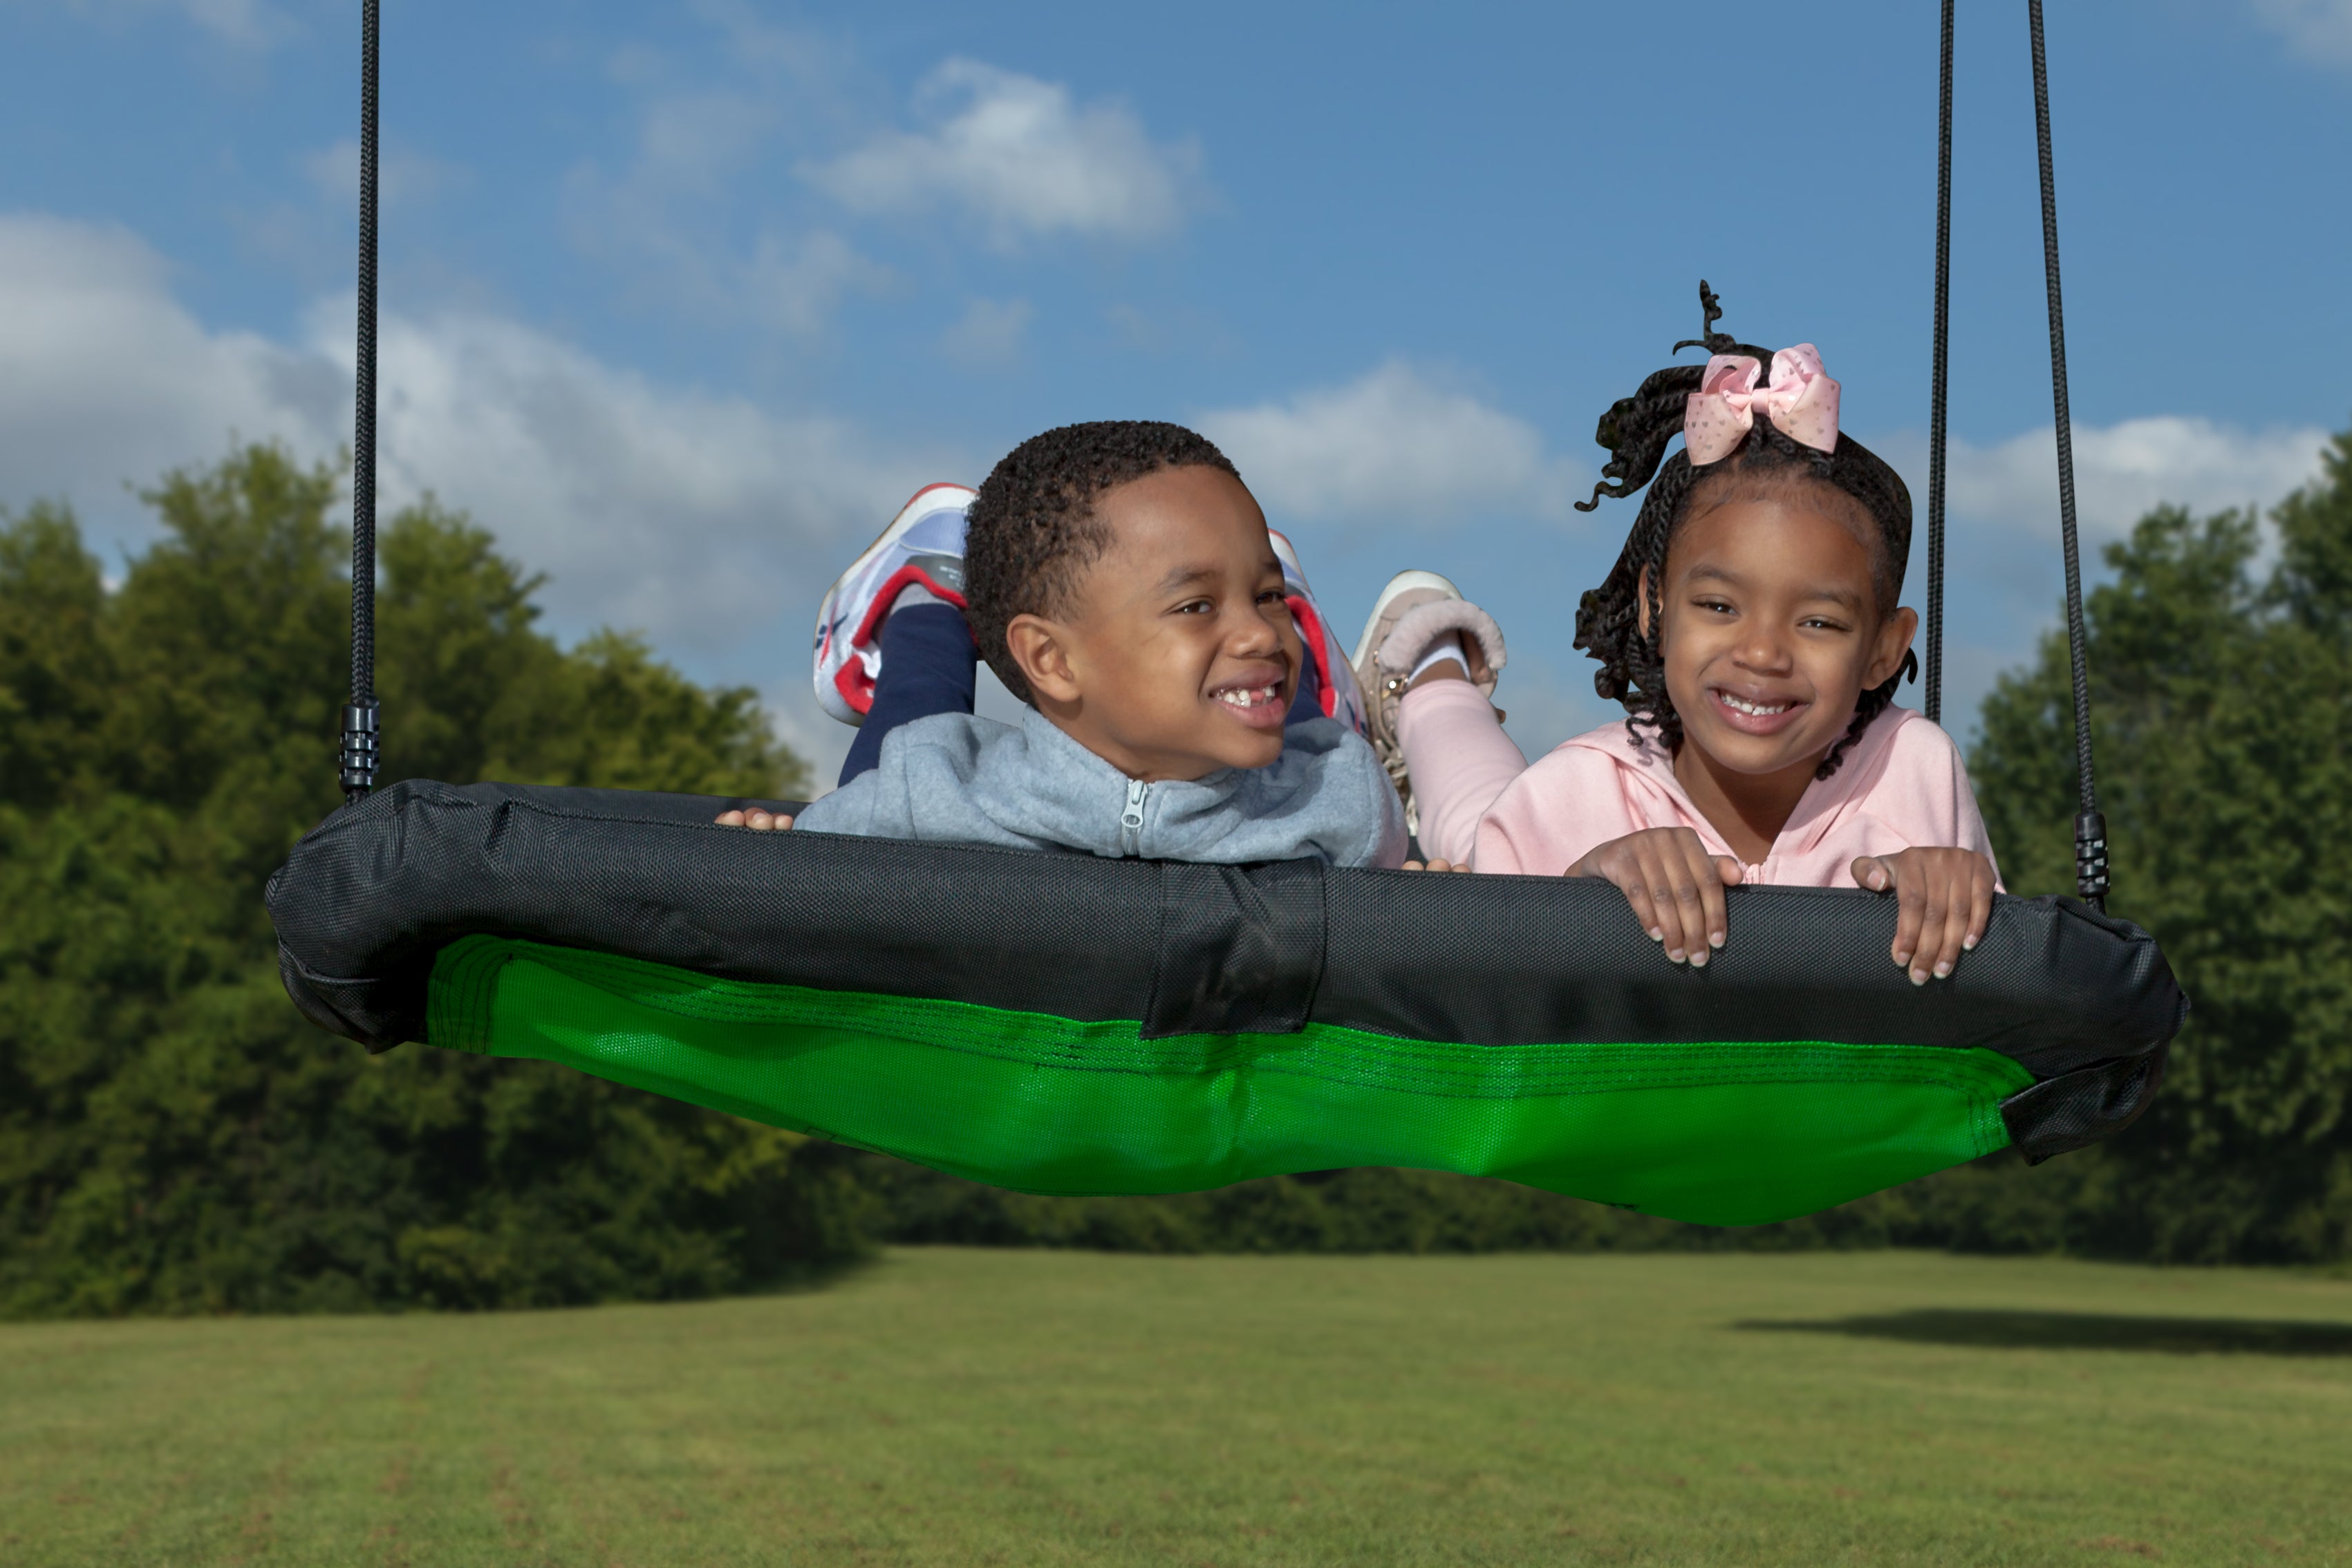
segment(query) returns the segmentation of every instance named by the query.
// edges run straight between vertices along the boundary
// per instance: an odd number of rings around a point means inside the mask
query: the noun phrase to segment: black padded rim
[[[1989,1047],[2017,1059],[2042,1081],[2021,1095],[2011,1134],[2032,1155],[2108,1134],[2144,1109],[2188,1005],[2152,938],[2070,900],[2000,900],[1985,940],[1949,980],[1915,988],[1889,958],[1893,901],[1856,890],[1734,889],[1727,945],[1704,971],[1668,964],[1607,885],[1586,880],[1331,869],[1308,861],[1230,868],[719,827],[711,819],[737,802],[699,795],[408,781],[338,812],[300,843],[268,890],[289,994],[320,1026],[379,1049],[422,1036],[425,977],[443,944],[484,931],[609,952],[737,979],[957,1000],[1091,1021],[1139,1019],[1146,1034],[1297,1030],[1309,1021],[1460,1044],[1793,1039]]]

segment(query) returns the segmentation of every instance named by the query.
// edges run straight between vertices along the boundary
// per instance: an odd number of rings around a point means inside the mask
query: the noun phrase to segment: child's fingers
[[[1690,940],[1689,957],[1694,966],[1704,967],[1713,951],[1722,946],[1727,925],[1725,889],[1727,884],[1726,858],[1710,854],[1694,832],[1678,835],[1677,841],[1696,888],[1697,924],[1685,926]]]
[[[1642,929],[1654,941],[1663,942],[1664,934],[1655,900],[1652,898],[1653,877],[1642,863],[1639,840],[1628,840],[1610,847],[1607,854],[1596,854],[1582,863],[1587,874],[1601,876],[1618,888],[1626,899]]]
[[[1903,879],[1897,874],[1895,858],[1864,855],[1854,859],[1849,868],[1857,884],[1864,889],[1883,893],[1893,890],[1898,900],[1897,926],[1889,952],[1893,962],[1899,965],[1907,964],[1916,946],[1920,911],[1916,888],[1906,889]]]
[[[745,814],[740,810],[730,810],[721,814],[714,819],[715,825],[731,826],[745,826]]]
[[[1926,910],[1926,890],[1917,876],[1901,876],[1894,864],[1887,864],[1894,893],[1898,902],[1897,926],[1890,949],[1893,963],[1908,969],[1918,950]]]
[[[1707,900],[1711,895],[1719,911],[1721,894],[1719,879],[1707,855],[1694,835],[1685,831],[1668,836],[1665,845],[1652,845],[1658,872],[1664,878],[1663,900],[1656,882],[1653,884],[1654,902],[1664,901],[1667,907],[1660,910],[1665,950],[1670,960],[1703,965],[1709,951],[1708,933],[1720,925],[1720,913],[1710,914]]]
[[[1958,961],[1969,931],[1968,923],[1971,911],[1968,871],[1957,868],[1948,878],[1939,878],[1931,883],[1930,922],[1940,913],[1940,930],[1931,929],[1911,973],[1916,984],[1923,967],[1938,979],[1948,977]],[[1932,889],[1937,885],[1943,889],[1940,911]]]
[[[1951,879],[1938,869],[1907,878],[1897,892],[1907,912],[1916,898],[1917,913],[1913,940],[1904,944],[1898,931],[1898,944],[1908,946],[1909,952],[1896,960],[1906,964],[1909,980],[1915,985],[1923,984],[1937,973],[1935,966],[1944,962],[1944,951],[1948,943],[1956,959],[1960,931],[1954,919]]]
[[[1962,944],[1963,951],[1972,951],[1982,939],[1988,927],[1994,891],[1991,868],[1978,856],[1971,880],[1969,921]]]

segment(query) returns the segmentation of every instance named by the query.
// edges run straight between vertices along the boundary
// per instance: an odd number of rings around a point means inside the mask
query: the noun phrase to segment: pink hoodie
[[[1397,725],[1420,811],[1420,843],[1426,853],[1489,872],[1560,875],[1602,843],[1650,827],[1690,826],[1712,854],[1733,853],[1676,781],[1666,752],[1654,740],[1636,745],[1621,720],[1571,739],[1529,766],[1505,733],[1486,700],[1466,681],[1436,681],[1406,694]],[[1941,729],[1913,710],[1891,707],[1866,729],[1829,779],[1811,784],[1764,861],[1746,868],[1746,884],[1853,888],[1851,863],[1856,858],[1920,846],[1969,847],[1992,858],[1992,850],[1956,745]]]

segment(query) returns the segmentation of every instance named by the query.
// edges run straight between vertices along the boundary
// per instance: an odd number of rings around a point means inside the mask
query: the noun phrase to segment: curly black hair
[[[1049,430],[1022,442],[994,467],[968,510],[964,567],[967,616],[983,656],[1010,692],[1034,704],[1027,681],[1009,653],[1006,634],[1011,620],[1024,613],[1052,617],[1066,614],[1083,572],[1110,548],[1111,535],[1092,503],[1100,492],[1165,468],[1207,465],[1239,478],[1234,467],[1212,442],[1190,429],[1167,422],[1128,420],[1076,424]]]
[[[1704,365],[1667,366],[1646,378],[1633,396],[1616,402],[1599,422],[1595,441],[1612,454],[1591,496],[1578,510],[1593,510],[1602,496],[1624,499],[1648,482],[1649,489],[1617,563],[1601,586],[1583,595],[1577,613],[1575,646],[1601,662],[1593,679],[1597,693],[1628,709],[1627,729],[1638,743],[1646,724],[1674,754],[1683,744],[1682,721],[1667,691],[1660,638],[1663,619],[1662,585],[1669,543],[1697,501],[1703,510],[1735,500],[1783,494],[1794,485],[1835,493],[1834,506],[1850,516],[1858,505],[1864,538],[1872,542],[1874,589],[1881,615],[1892,612],[1899,597],[1913,526],[1908,489],[1890,466],[1843,433],[1830,454],[1803,446],[1760,418],[1735,452],[1704,468],[1694,467],[1684,450],[1660,463],[1666,446],[1681,429],[1688,396],[1699,389]],[[1886,681],[1860,694],[1851,725],[1815,770],[1817,780],[1831,777],[1845,751],[1889,704],[1906,674],[1916,674],[1916,656],[1906,655],[1903,667]],[[1703,279],[1698,286],[1705,320],[1702,337],[1675,345],[1751,356],[1769,365],[1773,353],[1712,330],[1721,312],[1719,299]]]

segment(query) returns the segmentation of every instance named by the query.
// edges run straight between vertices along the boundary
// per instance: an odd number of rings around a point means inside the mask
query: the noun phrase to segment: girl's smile
[[[1794,721],[1809,704],[1800,699],[1740,691],[1719,686],[1709,689],[1710,698],[1726,710],[1724,717],[1736,728],[1751,734],[1765,735],[1774,733]]]

